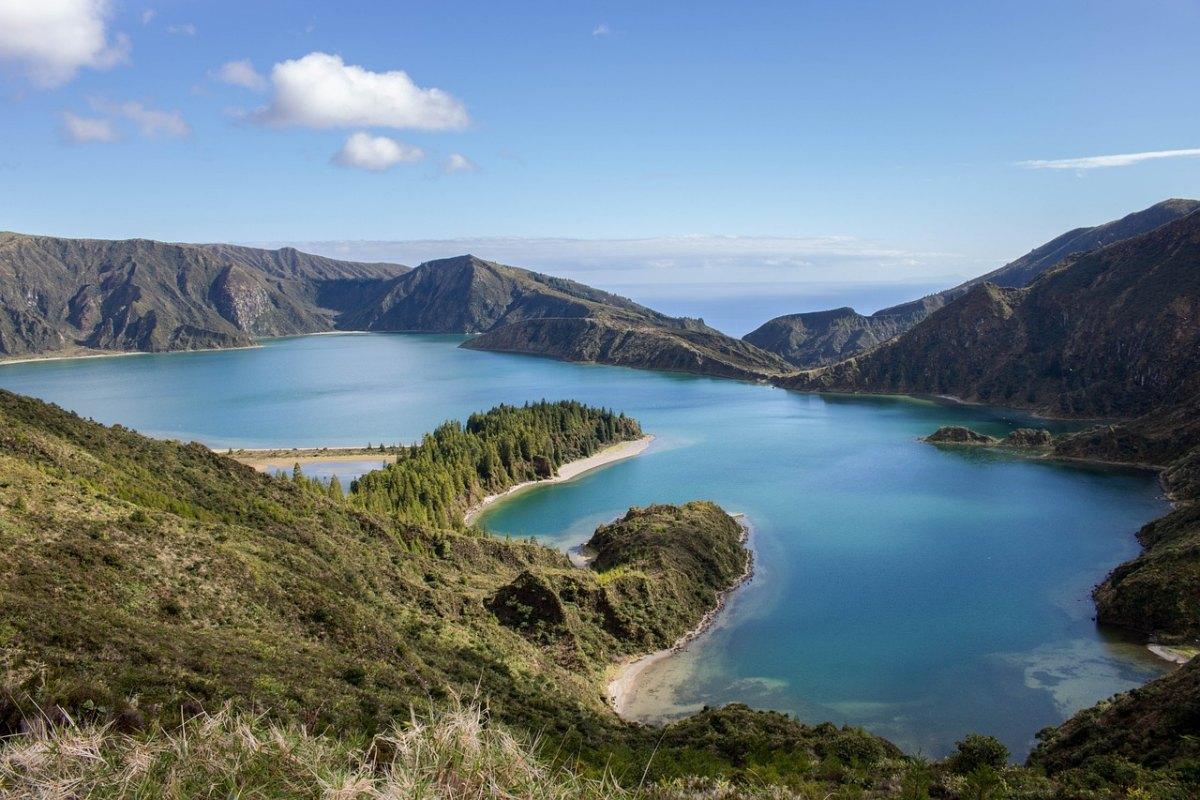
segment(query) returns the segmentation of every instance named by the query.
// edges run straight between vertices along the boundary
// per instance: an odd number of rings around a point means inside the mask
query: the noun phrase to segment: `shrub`
[[[947,763],[953,772],[965,775],[973,772],[982,766],[998,770],[1006,766],[1010,754],[1006,746],[995,737],[978,734],[971,734],[956,743],[956,752],[950,756]]]

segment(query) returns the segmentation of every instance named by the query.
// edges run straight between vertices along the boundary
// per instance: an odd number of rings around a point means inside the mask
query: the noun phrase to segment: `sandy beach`
[[[1180,665],[1185,664],[1200,652],[1197,648],[1182,646],[1178,647],[1155,644],[1148,644],[1147,649],[1156,656],[1172,663]]]
[[[696,627],[686,633],[670,647],[622,662],[613,668],[613,676],[606,687],[606,699],[619,716],[624,716],[637,684],[637,679],[650,666],[679,652],[707,630],[724,608],[730,595],[749,581],[754,575],[754,554],[750,550],[745,571],[733,585],[721,593],[714,608],[705,614]],[[744,514],[731,514],[740,523],[743,532],[741,540],[744,544],[749,540],[751,528]]]
[[[267,471],[291,468],[295,463],[306,464],[316,463],[377,461],[381,464],[394,462],[396,455],[392,453],[358,447],[330,447],[322,448],[270,449],[261,450],[243,449],[235,449],[231,455],[227,450],[216,451],[260,471]]]
[[[557,474],[550,478],[520,483],[500,493],[488,496],[470,508],[464,516],[464,523],[469,526],[473,524],[487,507],[502,499],[535,485],[549,485],[568,481],[592,470],[638,455],[644,451],[655,438],[651,435],[647,435],[638,440],[622,442],[600,451],[589,457],[570,462],[559,467]]]

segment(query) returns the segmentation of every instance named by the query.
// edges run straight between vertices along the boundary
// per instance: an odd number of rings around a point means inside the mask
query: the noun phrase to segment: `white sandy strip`
[[[730,595],[753,577],[754,571],[753,551],[749,551],[745,571],[734,584],[720,594],[716,606],[706,613],[696,627],[686,633],[670,647],[621,663],[615,667],[615,675],[607,685],[606,696],[609,703],[619,716],[624,716],[633,697],[638,678],[650,666],[679,652],[711,627],[717,616],[724,608]],[[748,543],[751,528],[744,514],[732,514],[742,527],[741,542]]]
[[[1181,647],[1174,647],[1163,645],[1151,644],[1146,647],[1153,654],[1163,659],[1176,664],[1185,664],[1198,653],[1197,648]]]
[[[557,474],[550,478],[524,482],[513,486],[503,492],[488,496],[470,508],[464,516],[464,523],[469,526],[473,524],[487,507],[502,499],[535,485],[547,485],[565,482],[600,467],[635,456],[643,452],[655,438],[651,434],[637,440],[622,442],[600,451],[588,457],[567,463],[559,467]]]
[[[310,454],[294,456],[285,456],[258,458],[251,456],[236,455],[231,457],[238,461],[259,471],[267,472],[273,469],[289,469],[298,463],[302,464],[348,462],[362,462],[377,463],[381,465],[393,463],[397,457],[393,454],[374,454],[370,453],[342,454],[331,452],[324,454]]]

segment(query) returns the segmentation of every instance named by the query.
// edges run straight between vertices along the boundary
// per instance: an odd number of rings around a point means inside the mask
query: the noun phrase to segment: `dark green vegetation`
[[[805,727],[783,717],[730,709],[689,721],[677,745],[659,745],[660,732],[623,723],[604,705],[600,683],[611,660],[657,646],[697,623],[706,603],[735,580],[744,564],[736,524],[710,503],[638,511],[614,530],[653,530],[657,546],[623,556],[607,546],[606,558],[622,562],[606,572],[573,568],[563,554],[541,546],[401,521],[332,497],[312,482],[268,477],[202,447],[152,440],[122,428],[101,426],[34,400],[0,392],[0,639],[9,679],[0,699],[0,728],[9,733],[39,708],[137,730],[158,720],[170,726],[183,711],[218,710],[226,703],[350,739],[379,732],[416,709],[441,708],[455,696],[483,698],[494,719],[541,738],[547,756],[588,771],[608,768],[635,785],[649,764],[648,779],[686,774],[727,775],[786,767],[797,780],[812,778],[826,754],[860,741],[877,742],[872,753],[893,753],[891,748],[859,731]],[[541,587],[561,614],[547,624],[543,607],[520,608],[525,581]],[[876,761],[840,759],[839,773],[873,786]],[[669,555],[697,549],[724,558],[673,563],[655,555],[659,548]]]
[[[816,367],[856,355],[911,329],[931,314],[977,285],[987,282],[1003,288],[1022,288],[1067,258],[1145,233],[1200,209],[1200,201],[1171,199],[1107,224],[1069,231],[1002,267],[950,289],[910,302],[880,310],[868,316],[847,308],[781,316],[771,320],[744,337],[745,341],[781,356],[795,366],[803,368]]]
[[[1132,417],[1184,404],[1200,393],[1200,324],[1200,213],[1195,213],[1147,233],[1061,263],[1022,289],[1005,289],[992,284],[979,284],[902,336],[858,357],[779,381],[782,385],[803,390],[865,391],[955,396],[969,401],[1033,409],[1058,416],[1095,417]]]
[[[83,349],[158,351],[250,345],[254,338],[332,330],[341,312],[358,302],[364,288],[408,271],[400,265],[351,263],[305,254],[289,248],[272,251],[226,245],[181,245],[142,240],[114,241],[82,240],[0,233],[0,357],[75,351]]]
[[[351,485],[353,503],[369,510],[415,522],[430,523],[443,527],[458,527],[467,508],[488,495],[498,493],[519,483],[552,477],[562,464],[589,456],[608,445],[642,437],[637,422],[621,414],[568,401],[549,403],[544,401],[519,407],[502,406],[469,417],[465,425],[452,421],[443,423],[416,445],[398,448],[395,463],[367,474]]]
[[[644,779],[658,797],[703,797],[722,778],[735,781],[725,796],[870,797],[972,797],[979,787],[1005,787],[1010,797],[1075,797],[1056,792],[1058,777],[975,761],[995,746],[965,741],[965,755],[929,767],[901,756],[892,745],[857,729],[802,725],[784,715],[735,706],[708,710],[660,730],[623,723],[603,704],[600,686],[613,660],[664,646],[694,625],[747,569],[739,525],[709,502],[638,509],[598,530],[588,545],[595,557],[590,569],[572,568],[564,555],[540,546],[422,524],[370,511],[309,481],[265,476],[203,447],[152,440],[118,427],[106,428],[37,401],[0,392],[0,640],[8,674],[0,699],[0,728],[9,733],[31,715],[113,724],[133,737],[107,745],[112,761],[86,760],[87,769],[118,769],[126,747],[162,756],[164,772],[143,775],[149,797],[169,784],[235,774],[267,796],[296,796],[298,775],[313,774],[272,756],[272,747],[318,733],[326,737],[319,752],[365,752],[371,737],[409,719],[410,708],[439,716],[461,696],[486,701],[493,723],[539,739],[532,756],[581,776],[608,774],[630,790]],[[211,750],[165,748],[183,713],[218,712],[226,705],[298,728],[273,744],[213,763],[198,760]],[[1180,772],[1141,770],[1133,785],[1163,789],[1155,797],[1186,797]],[[605,419],[604,414],[566,404],[531,412]],[[396,776],[373,756],[363,779],[385,781]],[[490,419],[501,430],[527,410],[503,409]],[[1105,788],[1089,797],[1122,797],[1125,784],[1102,784]],[[0,770],[33,764],[0,751]],[[591,795],[576,787],[563,797],[620,796],[612,787]],[[266,722],[253,720],[237,729],[257,732]]]
[[[994,437],[980,433],[962,426],[943,426],[925,438],[925,441],[936,444],[968,444],[989,445],[996,444],[998,440]]]
[[[1170,771],[1192,782],[1200,781],[1200,739],[1196,736],[1200,715],[1200,660],[1194,659],[1174,672],[1141,688],[1122,694],[1078,714],[1059,727],[1046,729],[1039,734],[1040,743],[1030,757],[1030,763],[1064,774],[1071,782],[1086,785],[1104,774],[1113,782],[1137,783],[1150,770]]]

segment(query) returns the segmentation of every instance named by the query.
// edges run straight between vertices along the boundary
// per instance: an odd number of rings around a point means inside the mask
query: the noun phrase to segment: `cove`
[[[1032,461],[982,449],[938,449],[917,440],[942,424],[960,424],[998,435],[1031,421],[1021,413],[912,399],[800,395],[761,385],[462,350],[457,336],[347,334],[272,340],[255,349],[26,363],[0,367],[0,387],[42,398],[107,423],[121,423],[147,434],[226,447],[344,446],[414,440],[440,422],[505,402],[571,398],[628,412],[657,438],[647,452],[565,483],[531,489],[486,510],[479,523],[499,535],[530,536],[567,549],[630,506],[708,498],[749,517],[758,566],[755,580],[735,594],[716,625],[683,652],[643,673],[631,711],[641,719],[661,720],[705,706],[735,701],[792,712],[804,720],[860,724],[912,751],[939,757],[968,731],[992,733],[1023,757],[1037,730],[1111,694],[1143,683],[1168,669],[1136,643],[1095,627],[1088,592],[1111,568],[1137,552],[1137,527],[1167,510],[1152,473]]]

